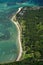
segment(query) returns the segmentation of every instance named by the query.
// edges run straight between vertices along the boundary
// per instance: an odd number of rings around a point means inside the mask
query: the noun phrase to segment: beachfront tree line
[[[19,13],[19,14],[17,14],[17,19],[22,29],[22,45],[23,45],[23,50],[24,52],[23,53],[24,54],[23,57],[25,60],[27,57],[28,59],[32,59],[36,61],[39,61],[39,59],[43,59],[43,8],[40,8],[40,9],[36,9],[37,10],[29,9],[28,6],[26,10],[24,9]],[[20,14],[20,13],[22,13]],[[23,14],[23,15],[22,14]],[[40,61],[41,61],[41,60]]]
[[[23,53],[22,57],[22,61],[11,63],[6,65],[43,65],[43,61],[42,63],[43,60],[40,59],[43,59],[43,8],[41,8],[38,10],[39,9],[34,10],[29,8],[30,7],[26,7],[26,9],[23,8],[23,9],[20,13],[16,15],[16,19],[17,19],[22,29],[22,34],[21,35],[22,41]]]

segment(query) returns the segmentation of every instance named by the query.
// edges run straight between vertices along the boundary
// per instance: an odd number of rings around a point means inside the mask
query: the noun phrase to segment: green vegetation
[[[26,10],[24,11],[24,7],[23,10],[19,13],[19,14],[17,14],[16,18],[17,18],[18,21],[22,29],[22,35],[21,38],[22,38],[23,56],[22,56],[22,61],[16,62],[15,63],[6,64],[6,65],[43,65],[43,62],[42,62],[43,60],[42,59],[43,59],[43,8],[40,8],[39,10],[37,9],[35,10],[32,9],[30,10],[30,8],[29,7],[26,7]],[[22,12],[23,14],[22,16],[20,13]],[[24,12],[24,13],[23,12]],[[4,65],[5,65],[5,64]]]
[[[33,9],[29,10],[31,9],[27,7],[26,10],[24,10],[25,8],[18,14],[17,15],[17,19],[20,24],[20,25],[22,29],[22,41],[23,49],[24,53],[23,51],[24,54],[23,59],[29,58],[28,59],[32,58],[33,60],[37,61],[41,59],[43,59],[43,8],[38,9],[34,10]],[[23,16],[22,14],[23,12]],[[21,14],[20,15],[20,13],[21,13]]]

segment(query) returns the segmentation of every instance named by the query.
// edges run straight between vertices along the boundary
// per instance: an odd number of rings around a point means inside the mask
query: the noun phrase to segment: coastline
[[[17,61],[19,61],[22,55],[22,48],[21,39],[20,35],[21,37],[20,26],[17,20],[15,23],[14,19],[17,13],[19,13],[21,11],[22,7],[20,7],[16,13],[11,19],[11,20],[16,26],[18,30],[18,37],[20,50],[19,49],[19,54],[16,60]]]

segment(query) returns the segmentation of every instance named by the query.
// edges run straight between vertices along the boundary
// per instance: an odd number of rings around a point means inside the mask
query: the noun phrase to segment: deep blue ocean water
[[[18,39],[18,32],[16,27],[10,20],[10,16],[12,16],[12,13],[14,15],[16,11],[17,11],[19,7],[29,6],[33,7],[31,6],[43,6],[43,0],[0,0],[0,63],[11,62],[15,61],[15,59],[16,59],[18,55],[19,47],[18,42],[19,44]]]
[[[43,0],[0,0],[0,3],[7,3],[8,5],[12,5],[18,3],[24,3],[28,2],[29,5],[29,3],[32,4],[38,5],[37,4],[40,6],[43,6]]]

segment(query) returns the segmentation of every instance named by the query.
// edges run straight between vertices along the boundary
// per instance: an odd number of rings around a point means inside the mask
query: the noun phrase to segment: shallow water
[[[12,16],[12,14],[16,14],[15,13],[18,9],[19,7],[30,6],[43,6],[43,0],[0,0],[0,63],[12,62],[15,61],[18,55],[19,47],[18,42],[19,44],[18,37],[18,31],[15,25],[16,24],[13,24],[10,20],[10,16]]]
[[[9,62],[16,60],[16,59],[18,55],[19,50],[18,47],[19,49],[18,40],[18,32],[16,27],[10,20],[5,18],[5,21],[2,17],[2,19],[0,19],[0,63]]]

